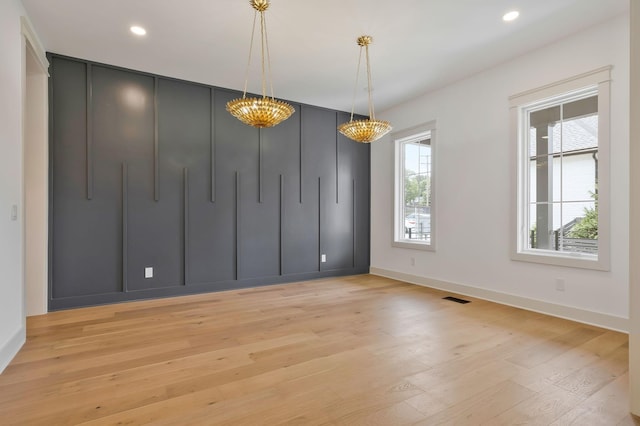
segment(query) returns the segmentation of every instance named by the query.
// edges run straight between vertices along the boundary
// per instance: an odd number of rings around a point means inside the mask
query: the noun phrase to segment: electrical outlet
[[[416,258],[412,257],[410,259],[410,264],[411,266],[415,266],[415,259]]]
[[[557,278],[555,281],[556,289],[557,291],[564,292],[565,290],[565,280],[560,278]]]
[[[324,263],[327,261],[326,258],[326,254],[321,254],[321,262]]]
[[[153,278],[154,270],[153,272],[153,267],[145,267],[144,270],[144,275],[146,279],[151,278]]]
[[[11,219],[12,221],[16,221],[18,218],[18,206],[16,205],[12,205],[11,210]]]

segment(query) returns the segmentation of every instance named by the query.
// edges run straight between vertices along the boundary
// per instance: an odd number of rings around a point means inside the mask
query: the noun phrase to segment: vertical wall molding
[[[93,178],[93,85],[92,64],[87,62],[86,67],[86,174],[87,196],[87,200],[92,200],[94,187]]]
[[[237,280],[239,279],[240,265],[240,242],[239,237],[240,215],[240,173],[236,171],[235,176],[235,236],[234,234],[235,242],[235,253],[234,268],[235,270],[234,275],[234,279]]]
[[[153,101],[154,115],[154,182],[154,200],[158,202],[160,197],[159,190],[159,136],[158,109],[158,77],[154,77],[154,92],[153,96],[154,102]]]
[[[183,172],[183,285],[188,285],[189,281],[189,169],[184,167]]]
[[[128,292],[128,166],[127,162],[123,162],[122,167],[122,232],[122,292]]]
[[[284,245],[283,247],[284,233],[284,178],[281,173],[279,176],[279,275],[282,276],[283,274]]]
[[[354,269],[356,265],[357,245],[357,232],[356,228],[357,220],[357,181],[353,178],[352,185],[352,239],[353,237],[352,245],[353,243],[352,250],[352,266]]]
[[[321,190],[322,188],[321,177],[318,177],[318,221],[317,226],[318,234],[317,232],[318,240],[318,253],[317,257],[318,263],[318,271],[322,271],[322,264],[321,260],[322,250],[322,233],[321,235],[322,227],[322,194]]]
[[[264,171],[263,162],[263,129],[259,127],[259,144],[258,173],[258,202],[263,204],[263,175]]]
[[[215,140],[215,98],[214,89],[210,87],[210,156],[210,182],[211,188],[210,199],[212,203],[216,201],[216,159],[215,155],[216,151]]]
[[[53,256],[54,238],[54,213],[53,209],[54,193],[54,188],[53,184],[54,178],[54,151],[53,146],[55,142],[54,137],[54,113],[53,109],[54,101],[54,85],[50,77],[48,87],[48,134],[49,138],[48,153],[48,207],[48,240],[47,244],[48,248],[47,258],[48,262],[48,299],[50,303],[54,297],[53,278],[54,260]],[[50,72],[53,77],[53,63]],[[50,63],[52,63],[52,58],[47,55]]]
[[[303,116],[305,107],[301,105],[300,110],[300,118],[299,133],[300,131],[299,140],[299,203],[302,204],[303,202],[303,150],[304,128],[304,123]]]
[[[339,202],[339,133],[336,129],[335,136],[336,134],[335,141],[335,174],[336,184],[335,188],[336,194],[335,201],[337,205]],[[335,114],[335,127],[337,130],[338,122],[338,111]]]

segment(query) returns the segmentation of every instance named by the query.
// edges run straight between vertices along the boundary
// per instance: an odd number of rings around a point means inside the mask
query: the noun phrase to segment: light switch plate
[[[326,254],[322,254],[321,257],[321,262],[323,262],[323,263],[327,261],[326,258]]]
[[[145,278],[153,278],[153,267],[145,267],[144,274],[145,274]]]
[[[18,206],[16,205],[12,205],[11,210],[11,219],[12,221],[16,221],[18,217]]]

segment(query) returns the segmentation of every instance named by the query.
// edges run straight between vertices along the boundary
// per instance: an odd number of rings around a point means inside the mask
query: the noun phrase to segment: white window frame
[[[436,195],[436,166],[437,162],[436,155],[436,121],[431,121],[408,129],[393,133],[391,138],[394,145],[394,198],[392,220],[392,246],[396,247],[429,251],[436,251],[436,233],[437,227],[436,212],[437,208]],[[404,191],[404,161],[402,149],[402,145],[407,142],[425,139],[427,136],[430,140],[431,154],[431,172],[430,181],[431,189],[430,226],[430,239],[429,243],[419,240],[411,240],[404,238],[404,221],[403,208],[402,204]]]
[[[512,174],[512,198],[515,202],[512,209],[512,239],[511,256],[513,260],[569,267],[608,271],[610,267],[610,96],[611,65],[542,87],[514,95],[509,98],[511,131],[516,162]],[[597,89],[598,103],[598,255],[528,248],[529,231],[528,227],[529,203],[528,195],[529,181],[529,153],[527,144],[528,134],[526,110],[554,99],[577,94],[590,88]]]

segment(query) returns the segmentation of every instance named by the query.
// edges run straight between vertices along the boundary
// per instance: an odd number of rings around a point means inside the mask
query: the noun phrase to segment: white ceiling
[[[351,107],[358,53],[357,35],[372,34],[374,41],[370,48],[375,104],[378,112],[421,94],[461,79],[625,12],[629,6],[629,0],[273,0],[266,15],[276,97],[309,104],[349,111]],[[245,0],[23,0],[22,1],[47,51],[187,80],[242,90],[254,11]],[[356,111],[366,113],[366,80],[361,77]],[[505,24],[500,17],[512,8],[521,11],[520,19]],[[250,74],[249,91],[260,92],[258,69]],[[145,27],[149,33],[141,38],[130,34],[129,27],[135,24]]]

